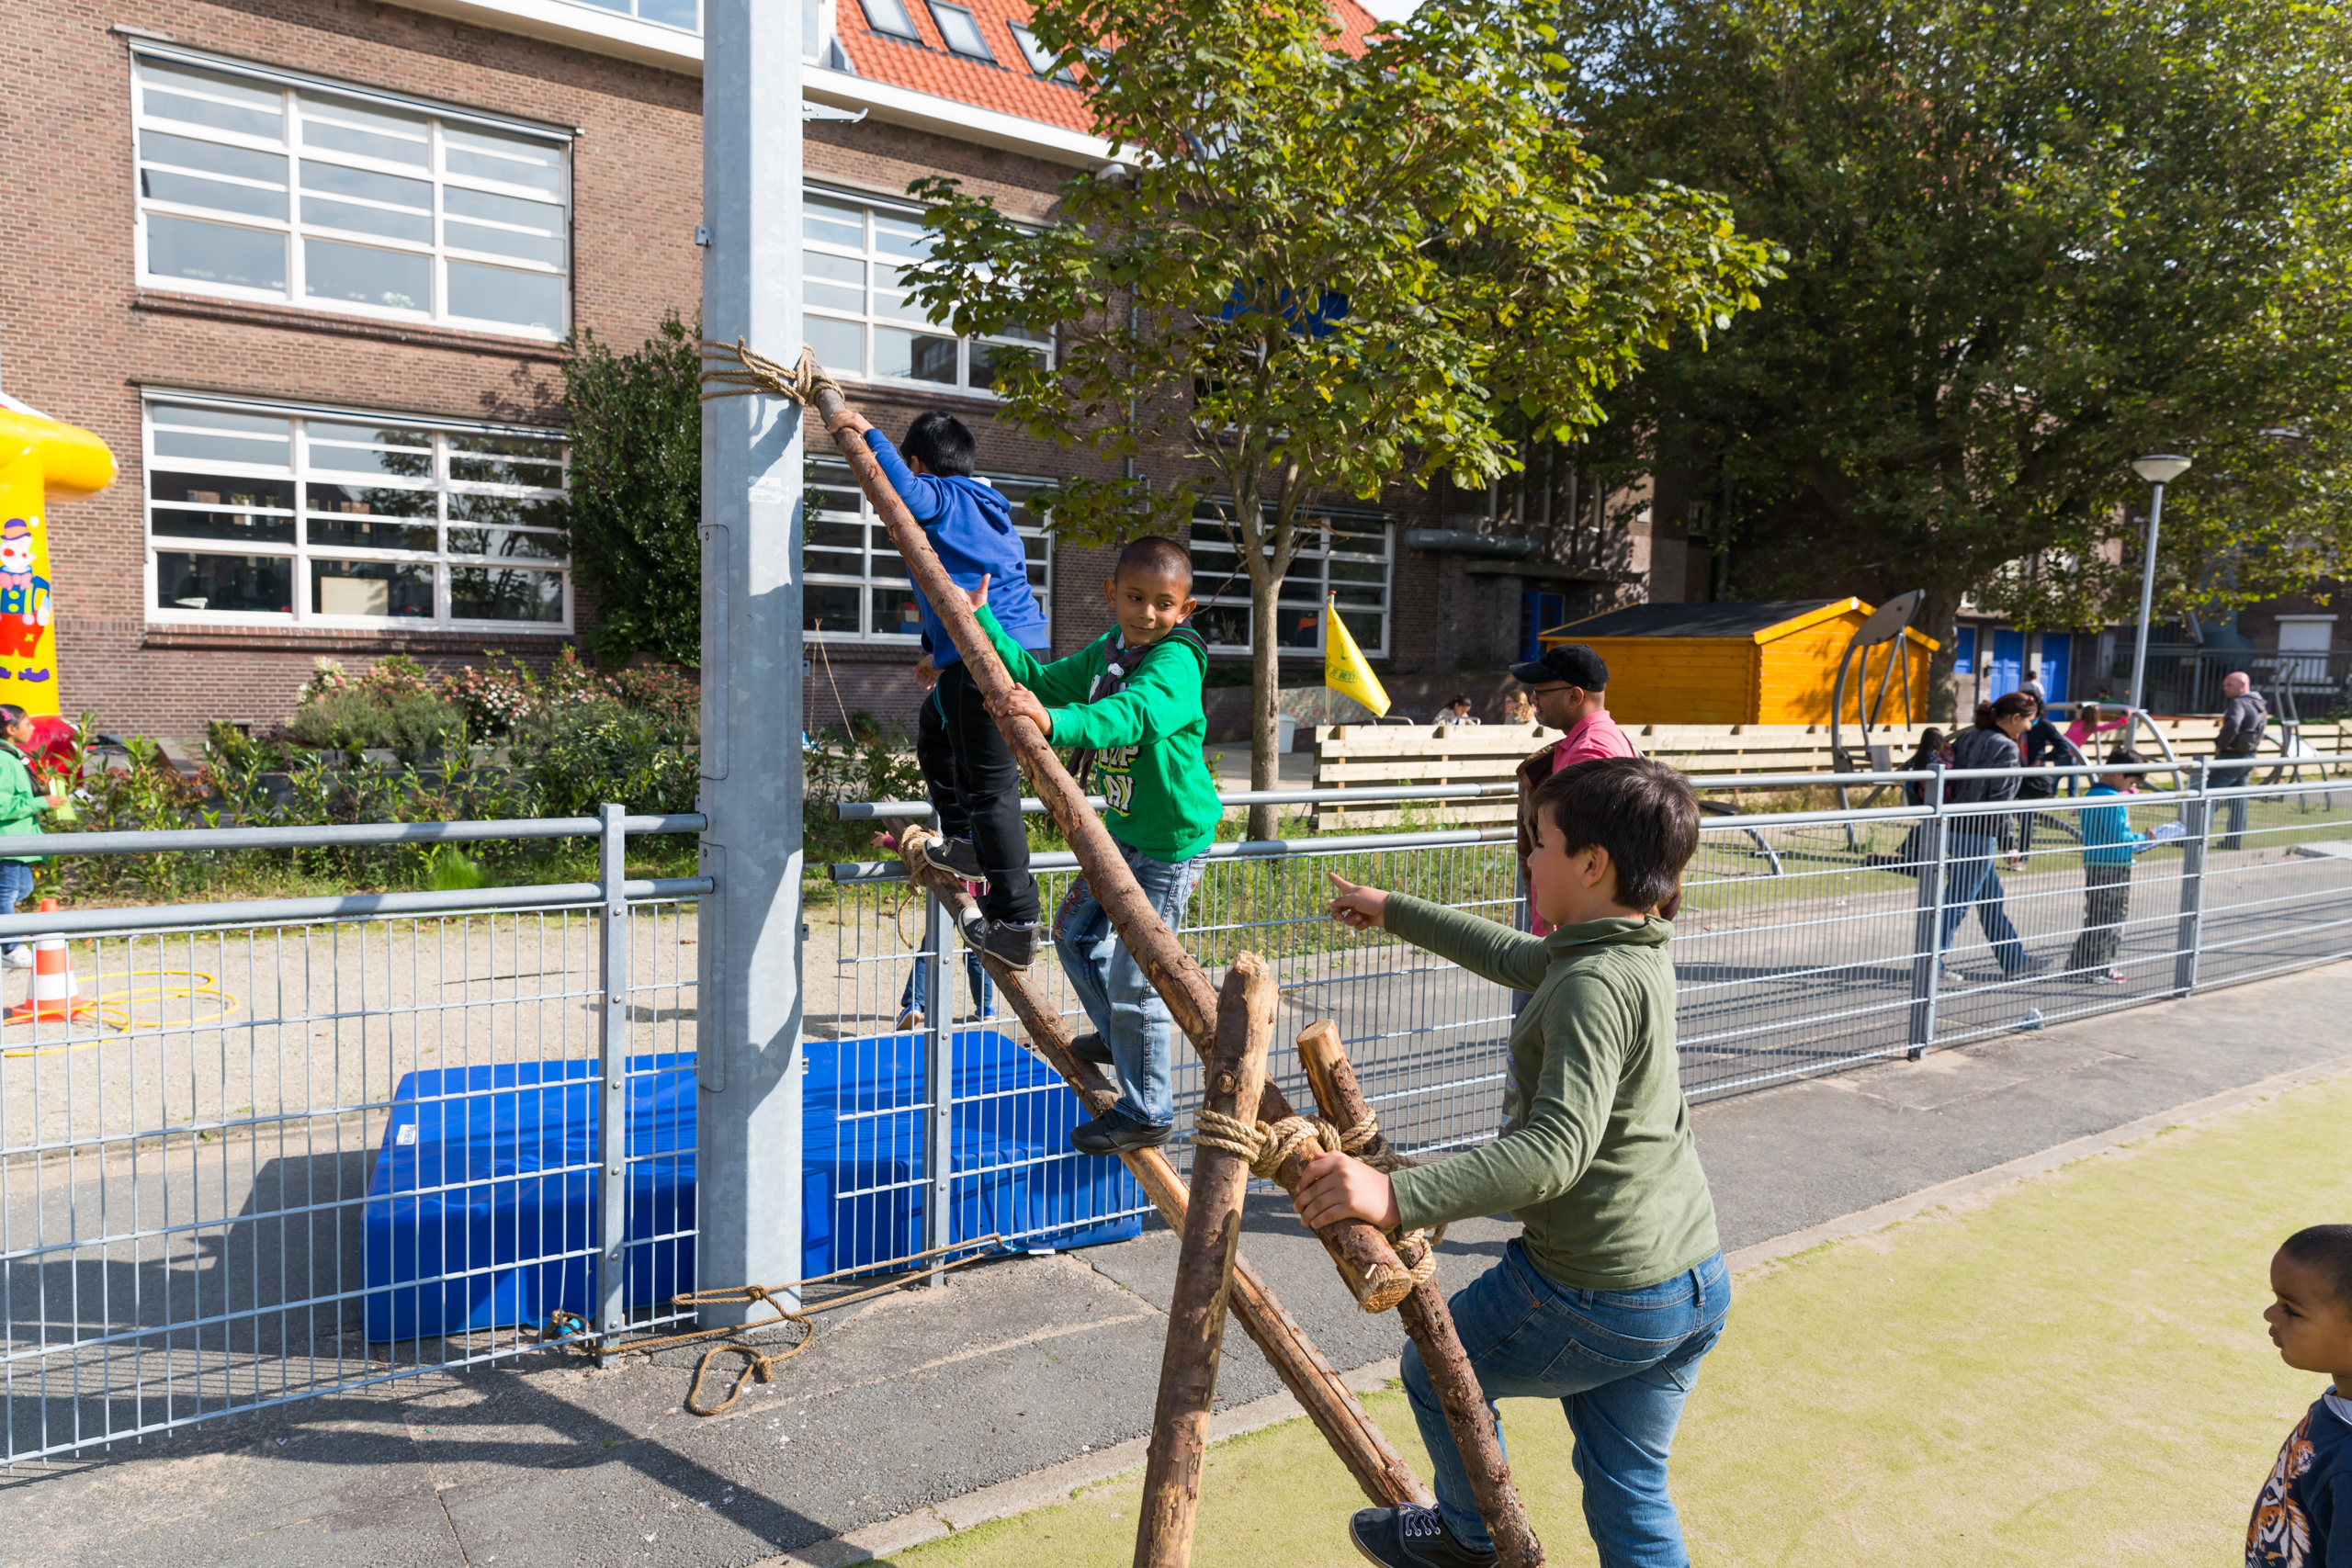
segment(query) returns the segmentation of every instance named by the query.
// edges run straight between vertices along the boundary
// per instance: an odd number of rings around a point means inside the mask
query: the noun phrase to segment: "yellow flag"
[[[1336,611],[1335,596],[1327,602],[1325,615],[1326,643],[1325,683],[1328,688],[1346,695],[1378,715],[1385,715],[1392,704],[1365,658]]]

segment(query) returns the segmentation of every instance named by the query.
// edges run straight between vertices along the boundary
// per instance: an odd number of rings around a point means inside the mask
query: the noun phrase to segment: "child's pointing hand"
[[[1354,930],[1380,929],[1385,925],[1385,908],[1388,895],[1385,890],[1351,883],[1336,873],[1329,873],[1336,893],[1326,911],[1335,919]]]

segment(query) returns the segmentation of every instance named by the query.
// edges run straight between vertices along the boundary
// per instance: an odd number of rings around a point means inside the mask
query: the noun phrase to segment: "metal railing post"
[[[2198,984],[2205,897],[2205,864],[2212,809],[2210,759],[2200,758],[2194,763],[2194,795],[2183,807],[2184,826],[2181,894],[2177,926],[2173,996],[2184,997],[2192,993]]]
[[[1949,819],[1944,813],[1944,776],[1939,769],[1925,784],[1933,816],[1921,821],[1934,848],[1931,858],[1919,863],[1907,1060],[1918,1060],[1934,1041],[1942,950],[1941,906],[1948,863]]]
[[[616,1339],[626,1326],[627,1226],[629,1188],[628,1168],[628,1074],[629,964],[629,908],[626,895],[626,807],[607,803],[600,810],[598,936],[600,999],[596,1046],[600,1114],[598,1125],[601,1253],[594,1276],[598,1284],[596,1326],[599,1366],[610,1365]]]
[[[931,953],[922,991],[924,1079],[929,1112],[925,1122],[924,1167],[927,1183],[923,1211],[923,1250],[933,1251],[951,1245],[951,1221],[954,1083],[952,1010],[955,989],[948,973],[954,925],[947,904],[934,894],[927,894],[925,946]],[[927,1283],[937,1288],[946,1283],[940,1258],[935,1258]]]

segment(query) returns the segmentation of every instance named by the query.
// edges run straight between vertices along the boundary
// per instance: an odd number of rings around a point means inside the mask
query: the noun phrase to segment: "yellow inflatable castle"
[[[114,481],[117,468],[109,449],[91,432],[53,420],[0,392],[0,702],[11,702],[35,716],[56,716],[60,711],[46,502],[91,496]]]

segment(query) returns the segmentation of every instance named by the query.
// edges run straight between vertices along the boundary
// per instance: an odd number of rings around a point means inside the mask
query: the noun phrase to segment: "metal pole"
[[[954,987],[947,969],[952,958],[952,920],[948,905],[934,894],[927,894],[925,946],[930,955],[923,992],[924,1086],[929,1109],[925,1124],[924,1166],[927,1181],[923,1211],[923,1248],[928,1250],[946,1247],[951,1243],[954,1077],[952,1022]],[[946,1284],[943,1259],[934,1258],[928,1283],[935,1288]]]
[[[2142,593],[2135,643],[2130,699],[2132,709],[2137,712],[2143,707],[2143,680],[2156,560],[2156,552],[2165,484],[2158,482],[2154,485],[2154,494],[2144,548]]]
[[[2205,863],[2212,808],[2210,759],[2199,758],[2194,765],[2193,795],[2185,805],[2181,888],[2177,926],[2173,996],[2184,997],[2192,993],[2198,984],[2205,895]]]
[[[801,1245],[800,908],[802,798],[801,413],[796,404],[756,394],[703,403],[702,780],[704,869],[718,886],[698,906],[698,1284],[707,1288],[796,1279]],[[751,0],[708,0],[703,128],[704,331],[710,339],[748,344],[789,364],[800,350],[801,16],[798,7]],[[757,1307],[705,1307],[706,1325],[735,1325]]]
[[[1928,800],[1935,814],[1920,822],[1932,847],[1932,856],[1918,864],[1918,891],[1915,928],[1915,950],[1907,1059],[1917,1061],[1933,1043],[1942,953],[1941,909],[1948,856],[1949,819],[1944,814],[1944,776],[1939,769],[1927,782]]]
[[[610,1366],[617,1337],[626,1327],[627,1226],[629,1188],[628,1166],[629,909],[625,890],[626,807],[607,803],[601,807],[602,836],[599,846],[599,990],[597,1069],[600,1087],[599,1145],[602,1252],[598,1266],[597,1350],[599,1366]]]

